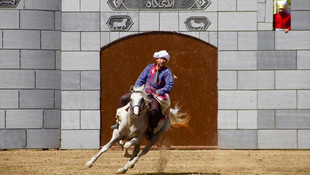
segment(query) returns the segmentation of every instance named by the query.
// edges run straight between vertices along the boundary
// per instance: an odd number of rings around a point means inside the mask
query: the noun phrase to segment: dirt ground
[[[164,174],[177,175],[193,174],[214,175],[281,175],[310,175],[310,150],[167,150],[161,149],[159,150],[151,150],[148,154],[141,158],[134,168],[129,170],[126,174],[151,175],[160,175]],[[27,174],[36,175],[52,174],[58,175],[63,174],[68,175],[79,174],[84,175],[88,174],[97,175],[101,174],[105,175],[110,174],[116,174],[117,169],[121,168],[127,161],[127,158],[122,157],[122,151],[119,149],[110,150],[102,155],[95,163],[91,169],[84,166],[87,161],[99,151],[97,150],[37,150],[23,149],[21,150],[4,150],[0,151],[0,174],[11,175]]]

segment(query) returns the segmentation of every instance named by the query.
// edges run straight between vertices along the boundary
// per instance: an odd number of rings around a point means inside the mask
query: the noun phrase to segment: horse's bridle
[[[138,107],[139,109],[138,117],[140,114],[140,113],[148,107],[148,104],[145,103],[141,108],[141,103],[143,103],[145,101],[143,97],[142,99],[139,103],[133,106],[132,105],[131,100],[130,103],[129,109],[130,107],[132,114],[133,112],[133,108]],[[134,93],[141,93],[142,95],[142,92],[140,91],[132,91],[132,95]]]

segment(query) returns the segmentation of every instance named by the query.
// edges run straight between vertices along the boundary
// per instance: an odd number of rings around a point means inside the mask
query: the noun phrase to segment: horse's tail
[[[186,127],[184,128],[190,129],[189,125],[188,124],[190,120],[191,116],[186,113],[184,113],[180,112],[180,108],[176,105],[174,109],[171,108],[170,111],[170,118],[171,126],[177,128],[182,127]]]

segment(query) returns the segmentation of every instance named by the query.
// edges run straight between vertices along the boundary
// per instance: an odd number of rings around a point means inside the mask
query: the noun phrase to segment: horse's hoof
[[[84,165],[87,167],[91,168],[93,164],[89,161]]]
[[[119,168],[121,169],[118,169],[117,174],[121,174],[126,173],[127,170],[123,168]]]

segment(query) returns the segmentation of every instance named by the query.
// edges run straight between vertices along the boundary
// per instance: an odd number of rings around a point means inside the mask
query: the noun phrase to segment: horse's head
[[[131,87],[131,94],[132,92],[130,99],[130,106],[132,114],[136,119],[140,114],[140,112],[144,110],[148,105],[149,100],[148,99],[144,90],[144,86],[141,86],[141,87],[134,88],[136,87]]]

